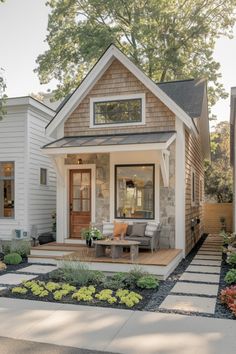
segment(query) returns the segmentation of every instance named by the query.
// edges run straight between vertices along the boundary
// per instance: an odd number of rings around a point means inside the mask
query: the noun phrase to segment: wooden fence
[[[232,232],[233,220],[233,204],[231,203],[218,203],[210,204],[212,203],[207,203],[205,204],[204,205],[204,232],[207,233],[219,233],[221,230],[221,226],[220,217],[224,217],[226,221],[226,229],[228,232]]]

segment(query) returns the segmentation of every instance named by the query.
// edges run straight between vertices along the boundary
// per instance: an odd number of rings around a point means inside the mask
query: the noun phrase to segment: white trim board
[[[120,95],[112,96],[94,97],[90,98],[90,128],[95,129],[99,129],[105,127],[111,127],[109,128],[117,127],[145,125],[146,121],[145,113],[146,111],[146,106],[145,93],[143,94],[134,94]],[[101,102],[106,102],[122,100],[131,100],[133,99],[141,99],[141,121],[139,122],[126,122],[114,124],[115,123],[107,124],[94,124],[94,103]]]
[[[119,60],[124,66],[158,98],[177,116],[183,121],[186,126],[190,129],[197,135],[198,133],[194,124],[190,116],[181,108],[145,74],[125,55],[116,47],[113,45],[111,45],[92,69],[72,95],[50,123],[48,125],[46,128],[46,133],[51,136],[59,126],[61,124],[65,121],[85,97],[92,88],[101,77],[113,61],[115,59]]]

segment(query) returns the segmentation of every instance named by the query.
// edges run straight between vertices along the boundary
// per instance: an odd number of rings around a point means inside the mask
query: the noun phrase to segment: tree
[[[233,190],[232,169],[230,163],[230,127],[229,123],[225,121],[217,124],[214,130],[210,135],[211,141],[211,164],[209,161],[205,162],[205,194],[212,198],[216,198],[219,203],[228,202],[232,202],[233,196]]]
[[[47,4],[51,9],[48,22],[48,34],[46,38],[49,48],[46,52],[38,56],[37,61],[38,65],[35,71],[38,72],[41,83],[47,83],[53,78],[58,80],[57,98],[63,97],[74,89],[111,42],[115,44],[125,53],[155,81],[162,81],[201,77],[208,78],[210,83],[209,90],[210,103],[214,104],[219,97],[226,97],[226,93],[220,81],[220,64],[213,59],[213,52],[216,40],[220,35],[232,37],[232,29],[235,22],[235,14],[236,0],[114,0],[48,0]]]
[[[5,96],[6,84],[4,79],[3,70],[0,66],[0,120],[2,119],[4,114],[5,114],[5,106],[4,108],[5,103],[6,95]],[[2,2],[4,2],[4,0],[0,0],[0,4]]]
[[[5,109],[6,96],[7,97],[5,93],[6,87],[6,85],[3,73],[3,69],[1,67],[0,70],[0,120],[2,119],[6,112]]]

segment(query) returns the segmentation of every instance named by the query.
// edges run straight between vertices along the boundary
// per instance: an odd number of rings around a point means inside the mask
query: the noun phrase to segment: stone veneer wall
[[[170,246],[171,248],[175,248],[175,142],[170,146],[169,169],[170,167],[169,174],[170,174],[169,181],[169,187],[164,187],[162,179],[161,177],[160,192],[160,221],[162,225],[160,245],[161,248],[165,248]]]
[[[110,221],[110,198],[109,200],[110,193],[110,167],[109,154],[81,154],[68,155],[64,164],[77,165],[79,157],[82,160],[83,164],[96,164],[96,222],[101,223],[103,220]],[[163,182],[161,177],[160,192],[160,221],[162,225],[161,236],[161,248],[175,247],[175,143],[173,143],[170,148],[170,178],[169,187],[164,187]]]
[[[99,223],[103,221],[110,221],[110,201],[109,197],[110,191],[110,159],[109,154],[103,154],[91,154],[67,155],[67,158],[65,160],[65,164],[73,165],[73,164],[77,165],[78,159],[82,159],[82,164],[96,164],[96,212],[95,216],[96,218],[96,222]]]

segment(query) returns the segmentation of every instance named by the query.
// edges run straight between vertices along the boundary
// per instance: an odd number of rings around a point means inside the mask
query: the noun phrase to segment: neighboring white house
[[[0,122],[0,239],[6,240],[14,238],[16,229],[21,230],[22,237],[30,237],[32,226],[36,226],[38,233],[52,230],[52,219],[51,215],[56,206],[56,177],[52,163],[49,158],[42,153],[40,148],[52,140],[45,136],[45,128],[56,112],[31,97],[22,97],[20,98],[11,98],[7,100],[7,113]]]

